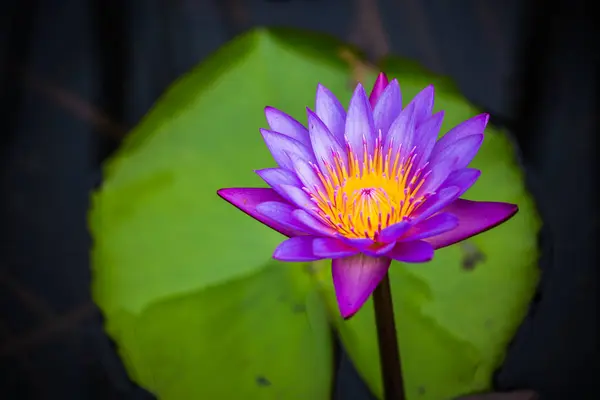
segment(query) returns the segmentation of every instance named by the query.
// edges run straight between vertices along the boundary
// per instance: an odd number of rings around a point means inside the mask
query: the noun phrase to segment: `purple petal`
[[[314,217],[308,212],[304,210],[298,209],[293,212],[294,218],[302,225],[306,227],[310,231],[314,233],[315,235],[328,236],[332,237],[337,235],[338,232],[327,226]]]
[[[314,261],[322,259],[323,257],[316,256],[313,252],[313,242],[314,238],[310,236],[296,236],[298,237],[293,237],[281,243],[275,250],[273,254],[273,258],[280,261],[297,262]]]
[[[294,218],[292,213],[296,209],[289,204],[275,201],[268,201],[258,204],[256,207],[256,212],[266,218],[276,221],[291,231],[307,233],[307,229]]]
[[[459,222],[455,216],[447,212],[443,212],[434,215],[427,219],[411,227],[402,238],[402,241],[407,241],[423,239],[442,234],[456,228]]]
[[[283,193],[284,197],[288,198],[294,204],[300,208],[312,211],[314,208],[314,203],[309,196],[305,191],[295,186],[283,184],[278,186],[279,191]]]
[[[460,188],[457,198],[458,197],[462,196],[477,180],[481,174],[481,171],[476,169],[470,168],[464,168],[452,172],[444,182],[441,187],[446,187],[455,186]]]
[[[490,229],[506,221],[518,212],[518,206],[514,204],[497,202],[478,202],[461,199],[457,199],[444,209],[444,212],[450,213],[458,218],[459,224],[457,228],[437,236],[428,238],[427,241],[436,249],[444,247],[461,241]]]
[[[395,78],[384,90],[373,110],[373,115],[375,130],[375,134],[385,136],[388,132],[391,125],[401,112],[402,108],[401,90],[397,80]]]
[[[361,250],[359,251],[364,251],[374,244],[375,243],[372,239],[366,238],[348,238],[340,236],[338,238],[347,244],[352,247]]]
[[[446,133],[436,144],[436,152],[439,152],[454,142],[470,135],[479,135],[483,133],[489,120],[489,114],[481,114],[461,123]]]
[[[416,154],[413,163],[413,170],[415,171],[421,169],[428,160],[436,143],[437,138],[439,134],[440,128],[443,121],[444,111],[440,111],[426,120],[416,128],[415,137]]]
[[[275,132],[264,129],[260,130],[266,144],[278,165],[283,168],[293,170],[293,162],[289,155],[293,155],[314,162],[315,160],[311,150],[298,141],[280,133]]]
[[[307,147],[310,147],[310,140],[307,129],[299,122],[287,114],[275,108],[267,106],[264,110],[267,122],[272,131],[280,133],[298,141]]]
[[[332,269],[333,281],[339,309],[343,318],[345,319],[349,318],[356,313],[365,302],[380,282],[387,272],[390,265],[390,259],[385,257],[377,258],[370,257],[360,253],[350,257],[334,259],[332,262]]]
[[[255,171],[266,183],[272,187],[277,185],[286,184],[300,187],[302,184],[295,173],[289,170],[281,168],[269,168],[265,169],[261,169]]]
[[[441,189],[441,185],[445,182],[453,171],[453,167],[456,161],[456,158],[446,158],[435,164],[428,165],[424,184],[420,188],[417,193],[417,198],[424,194],[433,193]]]
[[[447,187],[442,189],[437,193],[426,200],[417,211],[418,213],[411,221],[412,225],[415,225],[423,221],[444,208],[457,199],[460,191],[460,188],[452,186],[453,187]]]
[[[344,144],[344,134],[346,115],[344,108],[332,92],[320,83],[317,88],[315,107],[315,112],[320,119],[327,127],[340,144]]]
[[[415,123],[418,126],[431,116],[434,104],[434,85],[429,85],[416,95],[413,99],[408,105],[414,105]]]
[[[310,164],[303,159],[295,158],[294,161],[294,169],[298,177],[304,186],[306,188],[313,192],[317,190],[325,191],[322,182],[317,174],[315,170],[316,166]]]
[[[291,229],[275,220],[261,215],[257,212],[256,208],[258,204],[271,201],[282,202],[284,203],[286,200],[272,189],[268,188],[225,188],[217,191],[219,196],[245,213],[262,223],[279,232],[286,236],[295,236],[300,235],[304,232]]]
[[[458,169],[466,167],[471,161],[477,153],[484,139],[484,135],[480,134],[476,134],[461,138],[455,141],[441,150],[435,145],[429,160],[430,165],[434,165],[443,160],[451,159],[455,160],[452,169]]]
[[[312,146],[316,159],[316,161],[322,173],[326,175],[328,174],[326,165],[333,167],[335,164],[335,156],[340,157],[345,166],[347,163],[346,153],[343,148],[338,142],[329,130],[316,114],[307,108],[309,132]]]
[[[406,232],[410,228],[411,224],[403,221],[389,226],[385,228],[381,231],[377,237],[377,241],[381,243],[387,243],[394,242]]]
[[[338,258],[351,256],[356,254],[360,251],[348,246],[338,239],[334,238],[315,238],[313,242],[313,251],[315,255],[325,258],[329,258],[333,259]]]
[[[279,194],[291,202],[286,193],[280,190],[280,185],[291,185],[301,187],[302,183],[298,178],[295,173],[289,170],[282,168],[269,168],[265,169],[257,170],[255,172],[270,186]]]
[[[369,97],[369,101],[372,107],[375,107],[377,103],[379,98],[384,90],[388,84],[388,79],[385,73],[381,72],[377,77]]]
[[[363,253],[369,256],[374,257],[379,257],[385,255],[389,252],[395,247],[396,243],[392,242],[393,243],[383,244],[384,245],[378,244],[377,247],[373,247],[363,250]]]
[[[415,137],[415,105],[412,103],[405,107],[391,125],[387,135],[384,140],[385,145],[384,152],[386,155],[390,150],[393,157],[400,153],[399,161],[402,162],[412,149]],[[394,162],[394,157],[391,162]]]
[[[406,242],[400,242],[389,252],[385,255],[397,261],[409,263],[421,263],[430,261],[434,255],[434,249],[430,244],[425,241],[419,240]]]
[[[346,139],[353,153],[358,160],[360,166],[363,163],[364,147],[366,145],[368,155],[373,153],[375,137],[374,124],[372,110],[363,87],[361,84],[358,84],[355,90],[349,105],[345,128]]]

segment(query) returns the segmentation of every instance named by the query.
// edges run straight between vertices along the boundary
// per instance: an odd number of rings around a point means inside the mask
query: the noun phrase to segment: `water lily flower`
[[[459,198],[478,180],[481,171],[467,167],[482,144],[488,114],[478,115],[458,125],[437,140],[444,112],[432,113],[434,98],[434,86],[427,86],[403,108],[399,83],[380,74],[368,98],[361,83],[357,85],[346,111],[335,96],[323,85],[317,85],[315,110],[307,109],[307,128],[284,112],[271,107],[264,108],[269,129],[261,129],[262,136],[278,167],[255,171],[271,188],[227,188],[217,191],[221,197],[252,217],[288,237],[275,249],[273,257],[278,260],[293,262],[306,262],[331,258],[333,281],[341,315],[347,319],[358,311],[387,272],[392,260],[408,263],[422,263],[432,259],[435,250],[458,242],[489,229],[507,220],[517,212],[517,205],[498,202],[477,202]]]

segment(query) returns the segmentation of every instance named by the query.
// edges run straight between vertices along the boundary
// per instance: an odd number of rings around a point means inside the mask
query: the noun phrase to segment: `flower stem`
[[[378,338],[380,361],[383,382],[384,394],[384,400],[404,400],[405,396],[400,357],[395,325],[392,298],[390,287],[389,275],[386,274],[373,293],[373,297]]]

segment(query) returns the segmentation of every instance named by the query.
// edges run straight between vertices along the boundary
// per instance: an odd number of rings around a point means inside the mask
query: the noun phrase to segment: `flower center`
[[[327,173],[321,172],[317,166],[313,166],[322,183],[323,189],[307,190],[316,205],[318,214],[325,223],[347,238],[368,238],[376,240],[380,231],[389,226],[408,219],[430,194],[418,193],[429,174],[423,172],[423,168],[413,171],[415,156],[414,149],[401,159],[401,147],[394,153],[391,146],[385,151],[380,135],[376,140],[373,153],[368,155],[366,142],[363,146],[363,160],[360,161],[347,143],[348,155],[347,165],[338,154],[334,155],[334,165],[326,165]]]

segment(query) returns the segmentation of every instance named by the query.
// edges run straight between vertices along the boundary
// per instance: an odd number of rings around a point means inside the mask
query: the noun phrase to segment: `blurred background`
[[[89,238],[86,226],[89,192],[101,183],[101,163],[174,80],[235,36],[255,26],[290,26],[325,32],[360,46],[372,60],[391,53],[417,60],[432,71],[451,77],[469,100],[492,115],[492,122],[509,129],[520,149],[528,183],[545,224],[540,238],[542,279],[528,315],[511,344],[506,361],[494,380],[499,389],[530,388],[540,391],[543,399],[592,399],[597,391],[596,288],[597,183],[595,149],[598,126],[598,47],[594,40],[597,20],[584,1],[466,0],[58,0],[7,0],[2,3],[0,30],[0,92],[2,120],[0,183],[0,399],[153,399],[129,380],[109,338],[103,332],[101,314],[90,299]],[[336,379],[335,399],[370,399],[368,391],[342,352]]]

